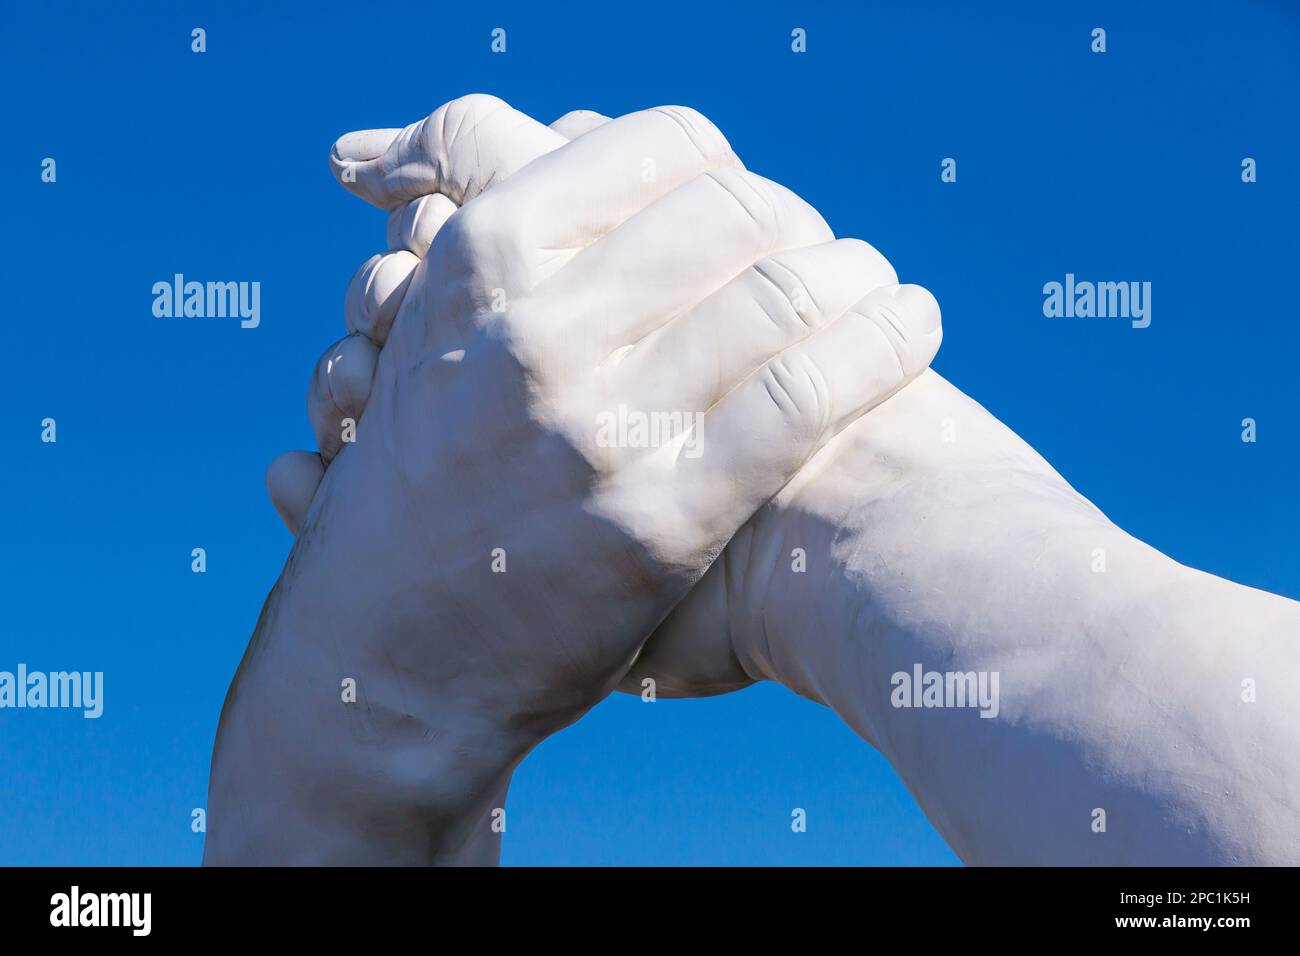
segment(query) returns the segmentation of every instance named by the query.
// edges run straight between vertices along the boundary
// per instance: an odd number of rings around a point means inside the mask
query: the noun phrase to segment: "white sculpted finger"
[[[610,374],[623,379],[632,406],[643,409],[706,409],[767,359],[827,326],[875,288],[897,283],[897,276],[887,260],[866,242],[845,239],[787,249],[759,261],[697,305],[645,339],[613,368]]]
[[[364,336],[354,332],[327,349],[318,362],[308,391],[308,414],[324,463],[328,464],[340,452],[345,441],[349,440],[349,421],[353,433],[368,400],[379,352],[378,348]]]
[[[332,155],[338,159],[340,163],[360,163],[370,161],[382,156],[403,130],[396,128],[354,131],[346,134],[335,142]]]
[[[401,250],[394,252],[375,255],[361,266],[350,281],[345,297],[345,322],[349,333],[361,333],[376,345],[382,347],[400,307],[414,271],[421,260],[411,252]]]
[[[717,404],[718,422],[710,431],[727,437],[744,431],[741,424],[756,405],[774,405],[799,423],[800,429],[814,425],[804,461],[838,432],[903,387],[928,367],[942,339],[940,308],[932,295],[920,285],[890,285],[873,290],[824,328],[781,353]]]
[[[604,343],[609,353],[636,342],[693,307],[763,257],[791,244],[791,236],[822,242],[831,236],[823,221],[796,195],[748,172],[726,167],[709,170],[669,193],[578,254],[567,265],[537,288],[541,301],[568,304],[554,330],[561,336],[579,336]],[[572,149],[613,127],[613,123],[574,143]],[[625,302],[628,287],[643,290],[632,302]]]
[[[544,259],[551,273],[571,255],[590,245],[677,188],[714,168],[740,166],[726,139],[713,123],[691,108],[663,107],[619,117],[536,159],[462,211],[461,226],[491,245],[507,239],[511,247]],[[564,143],[560,135],[547,128],[548,134]]]
[[[925,368],[936,351],[941,337],[939,309],[931,294],[917,286],[893,286],[873,291],[833,323],[770,359],[702,416],[679,439],[646,456],[606,489],[601,507],[639,517],[658,514],[672,516],[674,541],[688,553],[705,552],[718,541],[726,541],[747,519],[778,492],[818,450],[838,432],[903,387]]]
[[[392,211],[388,219],[387,234],[389,251],[405,250],[420,258],[424,258],[434,238],[443,225],[458,208],[451,200],[441,194],[432,194],[409,202]]]
[[[921,285],[907,284],[882,287],[869,293],[840,320],[832,324],[820,343],[816,337],[809,340],[811,354],[830,370],[839,388],[843,413],[838,420],[838,429],[893,394],[927,368],[936,354],[942,339],[941,310],[934,296]],[[865,351],[870,334],[867,327],[876,329],[887,341],[897,365],[888,362],[878,350],[871,353],[872,364],[878,371],[874,386],[872,375],[852,374],[860,367],[839,356],[848,350]],[[837,331],[837,325],[856,316],[858,321]]]
[[[317,488],[324,474],[324,464],[319,454],[313,452],[291,451],[278,456],[267,469],[265,480],[273,504],[281,518],[292,534],[298,535]]]
[[[753,180],[763,184],[770,190],[778,215],[778,239],[774,244],[773,251],[802,248],[832,241],[836,236],[818,211],[800,196],[782,184],[750,172],[745,172]]]
[[[444,105],[425,119],[398,132],[381,154],[370,155],[382,140],[376,131],[349,134],[334,144],[329,163],[340,184],[363,199],[387,211],[423,195],[439,192],[461,206],[492,184],[515,173],[531,161],[565,143],[564,137],[513,108],[497,97],[473,93]]]

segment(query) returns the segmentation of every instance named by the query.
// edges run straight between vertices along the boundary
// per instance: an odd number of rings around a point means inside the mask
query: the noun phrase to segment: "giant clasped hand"
[[[313,379],[308,407],[320,445],[320,464],[297,454],[274,466],[268,479],[277,502],[299,536],[230,691],[214,756],[210,804],[209,862],[472,862],[496,855],[488,824],[515,764],[544,737],[576,719],[624,679],[651,631],[707,570],[737,530],[838,434],[925,369],[939,342],[938,306],[918,287],[898,287],[889,265],[866,243],[834,240],[819,216],[792,193],[743,169],[719,130],[693,110],[668,107],[623,116],[569,141],[491,97],[454,100],[406,130],[357,134],[339,141],[331,160],[343,182],[393,215],[393,250],[365,264],[346,296],[349,336],[326,352]],[[340,702],[339,687],[355,688],[355,706]]]

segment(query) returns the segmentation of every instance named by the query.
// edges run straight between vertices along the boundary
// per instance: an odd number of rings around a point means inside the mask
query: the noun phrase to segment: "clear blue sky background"
[[[935,366],[1020,433],[1119,524],[1187,564],[1299,598],[1297,307],[1293,293],[1300,254],[1300,4],[1292,2],[942,3],[512,4],[326,3],[292,6],[255,3],[16,4],[0,41],[5,146],[0,152],[8,347],[4,352],[0,669],[106,671],[106,712],[97,722],[68,711],[0,711],[0,864],[194,864],[202,854],[189,812],[204,805],[210,749],[224,692],[291,541],[262,488],[263,467],[282,449],[312,447],[303,398],[316,355],[342,333],[342,292],[356,265],[384,246],[384,217],[338,189],[324,162],[333,139],[350,129],[406,125],[462,92],[491,91],[546,122],[576,106],[614,114],[670,102],[696,106],[716,121],[751,168],[793,187],[822,211],[838,235],[865,237],[943,304],[946,340]],[[694,703],[613,698],[529,757],[510,791],[505,863],[951,864],[956,861],[882,760],[825,710],[772,686]],[[1070,271],[1082,278],[1153,282],[1153,324],[1043,318],[1041,286]],[[262,324],[153,318],[151,286],[178,271],[198,279],[262,282]],[[1090,29],[1108,29],[1108,53],[1090,53]],[[58,444],[40,443],[40,420],[58,419]],[[191,548],[207,548],[207,575],[190,573]],[[941,158],[958,159],[958,183],[940,183]],[[192,27],[207,28],[208,53],[190,53]],[[791,28],[808,30],[808,53],[790,52]],[[1242,418],[1258,419],[1259,442],[1241,443]],[[508,30],[508,53],[490,53],[489,32]],[[1259,183],[1240,182],[1245,156],[1258,159]],[[44,156],[58,160],[57,184],[39,181]],[[789,830],[794,806],[808,810],[808,833]]]

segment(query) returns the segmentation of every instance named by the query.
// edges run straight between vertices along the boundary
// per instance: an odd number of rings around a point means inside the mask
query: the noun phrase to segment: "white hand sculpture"
[[[923,370],[937,345],[937,310],[928,294],[879,288],[880,256],[862,242],[828,242],[821,219],[791,193],[742,170],[721,133],[695,111],[670,107],[625,116],[551,152],[551,141],[508,156],[491,145],[533,124],[493,97],[465,97],[398,134],[364,134],[341,141],[333,158],[342,180],[387,210],[438,191],[456,204],[492,187],[445,220],[420,261],[411,249],[366,265],[348,298],[351,338],[328,352],[311,391],[312,421],[339,424],[338,445],[321,440],[329,464],[229,693],[214,751],[207,862],[438,862],[492,857],[491,817],[514,765],[541,739],[581,716],[623,677],[651,629],[700,577],[736,530],[833,436]],[[627,411],[670,416],[654,442],[624,435],[608,422]],[[421,215],[404,209],[394,231],[419,246]],[[313,468],[299,457],[270,476],[273,487]],[[808,298],[801,309],[785,295],[789,275],[798,277]]]
[[[1300,862],[1300,700],[1290,691],[1300,673],[1300,604],[1184,568],[1118,529],[1020,439],[932,371],[835,438],[737,535],[703,579],[648,641],[626,679],[630,690],[654,676],[661,694],[711,693],[770,678],[831,707],[887,756],[942,834],[966,862],[990,864],[1075,864],[1291,863]],[[1001,675],[999,716],[984,720],[972,709],[897,707],[895,676],[919,665],[928,673]],[[570,114],[553,126],[571,137],[600,124],[595,114]],[[311,496],[310,477],[295,485],[304,512]],[[795,570],[795,548],[805,557],[804,573]]]
[[[325,467],[342,446],[340,437],[363,412],[378,349],[404,297],[409,278],[439,230],[459,205],[505,179],[535,157],[608,123],[608,116],[576,109],[551,124],[549,131],[515,110],[502,110],[491,97],[468,97],[487,118],[450,142],[438,144],[450,154],[430,161],[421,124],[403,130],[366,130],[343,137],[331,157],[334,171],[344,185],[379,207],[388,205],[373,183],[381,175],[386,182],[401,181],[401,197],[440,187],[448,193],[426,193],[393,209],[388,224],[388,252],[370,257],[354,275],[346,295],[345,316],[350,335],[329,348],[318,362],[307,405],[321,453],[289,452],[275,459],[266,479],[275,507],[294,535],[305,518]],[[700,314],[712,324],[707,341],[691,341],[700,328],[682,325],[667,332],[664,347],[674,350],[682,377],[711,382],[726,376],[727,355],[713,344],[725,337],[760,349],[773,340],[767,314],[794,310],[810,331],[827,318],[817,312],[824,301],[834,314],[848,301],[873,292],[908,381],[937,349],[942,336],[937,302],[920,286],[899,286],[892,265],[865,243],[841,243],[814,250],[834,236],[812,209],[791,201],[783,246],[790,250],[759,265],[746,279],[721,290]],[[754,680],[740,669],[725,629],[674,626],[648,640],[634,669],[617,688],[639,695],[648,676],[664,697],[709,695],[747,687]],[[745,529],[744,541],[756,534],[780,537],[783,507],[765,507]],[[674,620],[691,620],[716,608],[701,598],[688,604]],[[649,408],[670,408],[673,383],[661,381]],[[900,314],[926,318],[923,343],[908,331]],[[451,185],[421,165],[455,170]],[[473,157],[454,155],[457,150],[473,151]],[[370,162],[360,167],[345,157]]]

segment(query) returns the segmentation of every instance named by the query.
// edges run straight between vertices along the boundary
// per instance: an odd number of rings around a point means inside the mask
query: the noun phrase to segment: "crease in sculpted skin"
[[[792,192],[745,170],[720,132],[696,111],[670,106],[613,119],[578,110],[545,127],[489,95],[456,99],[407,129],[354,132],[336,142],[330,164],[343,186],[389,213],[387,250],[358,269],[345,296],[346,335],[319,359],[307,403],[320,452],[281,455],[266,474],[273,502],[297,539],[230,688],[213,754],[205,864],[496,863],[500,839],[490,825],[514,769],[531,748],[617,689],[638,693],[648,677],[662,696],[713,695],[771,679],[831,708],[884,755],[959,857],[971,864],[1271,864],[1300,862],[1300,706],[1294,693],[1300,604],[1183,567],[1117,528],[1016,435],[927,367],[940,342],[938,305],[863,241],[836,239],[821,217]],[[998,675],[996,717],[963,707],[895,707],[893,676],[915,670]],[[663,415],[681,427],[659,442],[601,440],[598,421],[618,410]],[[1107,574],[1089,567],[1096,548],[1107,552]],[[342,703],[339,686],[351,679],[357,702]]]

